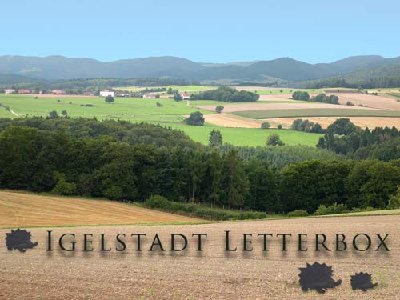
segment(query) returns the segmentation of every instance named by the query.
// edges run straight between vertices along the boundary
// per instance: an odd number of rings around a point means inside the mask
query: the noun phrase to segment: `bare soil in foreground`
[[[52,252],[46,252],[46,228],[35,228],[31,230],[32,240],[39,242],[38,246],[23,253],[7,250],[4,244],[0,242],[0,299],[304,299],[398,299],[400,292],[400,237],[399,233],[400,215],[381,216],[312,218],[278,220],[227,222],[191,225],[149,226],[114,226],[53,228]],[[333,280],[342,279],[343,283],[334,289],[330,289],[323,295],[313,291],[303,292],[298,282],[299,268],[315,261],[333,266]],[[350,250],[341,252],[314,251],[316,233],[326,233],[328,248],[333,249],[335,244],[334,238],[337,233],[346,234],[349,248],[354,235],[361,233],[371,235],[372,251],[354,253]],[[368,272],[379,285],[373,290],[365,292],[351,290],[350,276],[359,272]],[[185,234],[188,238],[188,250],[184,252],[173,252],[169,250],[171,233]],[[76,252],[58,251],[58,238],[65,233],[76,234]],[[390,235],[387,241],[391,252],[374,251],[378,245],[376,233]],[[117,253],[114,243],[116,234],[126,234],[127,251]],[[252,246],[254,250],[250,252],[242,252],[243,233],[253,234]],[[83,252],[83,233],[93,234],[93,252]],[[238,247],[238,251],[227,255],[225,251],[225,230],[231,230],[231,247]],[[156,233],[158,233],[166,251],[148,251]],[[298,233],[307,234],[306,252],[296,252]],[[288,241],[287,252],[281,252],[281,238],[276,237],[276,233],[289,233],[293,235]],[[204,252],[197,252],[197,239],[191,236],[197,233],[207,233],[207,238],[203,244]],[[143,252],[136,252],[137,242],[130,234],[147,234],[142,243]],[[256,234],[275,234],[269,241],[267,253],[262,251],[263,241]],[[111,252],[100,252],[101,233],[106,234],[106,248],[111,247]],[[8,230],[2,229],[0,235],[4,237]],[[66,247],[72,246],[66,242]]]

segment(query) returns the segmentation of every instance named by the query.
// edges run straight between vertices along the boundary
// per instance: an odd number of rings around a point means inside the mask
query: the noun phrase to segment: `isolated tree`
[[[222,141],[223,143],[222,136],[222,135],[220,131],[218,130],[212,130],[210,133],[209,145],[212,147],[218,147],[222,146]]]
[[[271,125],[270,124],[269,122],[262,122],[261,127],[263,129],[269,129]]]
[[[186,124],[194,126],[203,126],[205,121],[205,120],[202,113],[198,111],[191,113],[189,118],[186,119]]]
[[[62,110],[61,114],[65,117],[67,117],[68,114],[66,110]]]
[[[278,134],[274,134],[270,135],[267,139],[266,144],[268,146],[281,146],[285,145],[281,140]]]
[[[357,131],[359,129],[358,128],[355,124],[351,122],[349,118],[340,118],[336,120],[333,123],[327,127],[327,132],[329,133],[343,135],[347,135]]]
[[[105,102],[110,103],[114,102],[114,97],[113,97],[110,95],[109,95],[105,98]]]
[[[310,96],[308,92],[302,91],[295,91],[292,96],[293,99],[295,100],[308,101],[310,100]]]
[[[182,96],[178,93],[176,92],[174,95],[174,100],[178,102],[183,100]]]
[[[277,129],[281,130],[283,127],[280,123],[277,127]]]
[[[224,107],[225,106],[216,106],[215,110],[217,113],[221,113],[223,111]]]
[[[55,119],[59,117],[58,113],[54,110],[50,112],[48,118],[51,119]]]

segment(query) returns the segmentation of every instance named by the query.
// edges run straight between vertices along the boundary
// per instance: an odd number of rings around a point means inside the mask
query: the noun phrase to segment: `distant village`
[[[165,98],[174,98],[175,94],[179,94],[182,100],[190,100],[190,94],[186,92],[179,93],[175,90],[163,88],[147,88],[140,90],[136,91],[118,90],[101,90],[97,92],[89,92],[85,91],[80,95],[87,96],[114,97],[127,97],[138,98],[153,99],[160,98],[161,94]],[[41,90],[19,89],[5,89],[0,91],[5,94],[36,95],[68,95],[72,93],[69,93],[65,90]],[[77,93],[73,93],[75,95]]]

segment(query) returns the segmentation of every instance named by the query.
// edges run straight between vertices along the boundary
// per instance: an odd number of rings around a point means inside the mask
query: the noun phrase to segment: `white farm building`
[[[109,96],[113,97],[115,96],[115,92],[114,91],[104,90],[102,91],[100,91],[100,95],[101,97],[105,97]]]

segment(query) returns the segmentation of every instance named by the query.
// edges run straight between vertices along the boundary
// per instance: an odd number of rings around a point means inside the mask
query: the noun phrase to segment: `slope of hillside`
[[[200,222],[200,220],[183,216],[166,213],[152,210],[133,205],[103,200],[92,200],[80,198],[69,198],[57,196],[47,196],[11,191],[0,191],[0,227],[14,228],[21,227],[52,226],[100,225],[150,224],[165,224],[188,223]]]
[[[289,58],[279,58],[274,60],[236,63],[222,63],[218,64],[193,62],[188,59],[168,56],[130,59],[121,60],[110,62],[103,62],[88,58],[68,58],[61,56],[35,57],[18,56],[0,56],[0,74],[8,74],[51,80],[86,78],[166,78],[184,79],[191,81],[212,81],[233,80],[239,82],[248,81],[261,82],[281,80],[291,82],[326,78],[332,76],[344,75],[356,71],[400,65],[400,58],[385,58],[375,55],[351,57],[330,63],[312,64]]]

